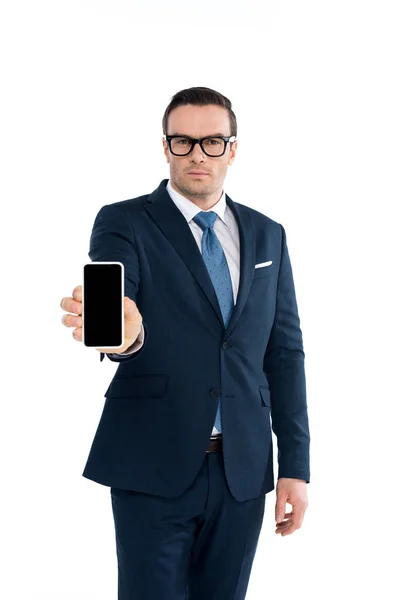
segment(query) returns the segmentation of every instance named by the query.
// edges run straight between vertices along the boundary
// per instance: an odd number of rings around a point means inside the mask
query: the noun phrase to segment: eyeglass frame
[[[189,136],[181,135],[169,135],[163,134],[163,138],[167,141],[169,148],[170,152],[175,156],[185,156],[189,155],[192,151],[196,143],[200,143],[199,144],[202,150],[207,156],[214,158],[220,157],[224,155],[226,151],[227,143],[229,142],[233,142],[236,140],[236,136],[233,135],[229,137],[225,136],[206,136],[202,138],[193,138]],[[224,140],[224,149],[221,155],[209,155],[203,147],[202,142],[207,139],[215,139],[215,138]],[[183,154],[176,154],[172,151],[171,146],[171,138],[183,138],[188,139],[191,143],[191,148],[187,153]]]

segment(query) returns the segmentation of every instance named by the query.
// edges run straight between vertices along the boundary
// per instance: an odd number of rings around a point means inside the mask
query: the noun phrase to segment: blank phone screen
[[[123,297],[123,268],[121,264],[113,263],[92,262],[84,265],[83,286],[83,340],[85,346],[96,347],[117,347],[123,344],[123,309],[122,305]]]

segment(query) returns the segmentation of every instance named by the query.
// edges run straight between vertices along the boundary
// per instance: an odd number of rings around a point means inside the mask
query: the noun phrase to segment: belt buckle
[[[222,435],[220,434],[218,435],[210,436],[210,441],[213,440],[218,440],[222,438]],[[214,452],[212,450],[206,450],[206,453]]]

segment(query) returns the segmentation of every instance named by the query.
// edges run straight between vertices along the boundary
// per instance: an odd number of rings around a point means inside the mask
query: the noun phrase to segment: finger
[[[292,513],[293,513],[288,525],[282,532],[282,535],[288,535],[292,533],[301,527],[301,515],[302,513],[299,507],[300,506],[294,505],[293,508]]]
[[[63,324],[67,327],[82,327],[82,318],[83,317],[70,314],[64,314],[61,320]]]
[[[293,513],[292,511],[290,512],[285,513],[284,517],[283,518],[279,523],[286,523],[288,522],[283,520],[284,519],[290,517],[294,514]]]
[[[81,302],[82,302],[82,285],[79,285],[75,287],[72,293],[72,296],[76,301]]]
[[[282,522],[276,523],[276,527],[277,529],[282,528],[284,528],[288,526],[292,523],[292,518],[289,518],[289,519],[281,521]]]
[[[289,535],[291,534],[298,529],[298,528],[293,525],[285,529],[281,534],[282,536]]]
[[[279,522],[283,520],[285,512],[287,496],[285,495],[281,495],[277,500],[275,510],[275,518],[276,522]]]
[[[75,301],[73,298],[69,297],[65,297],[61,300],[60,305],[61,307],[64,311],[72,313],[77,315],[81,315],[82,313],[82,303],[80,302]]]
[[[287,522],[277,526],[275,532],[276,533],[278,534],[283,532],[287,530],[291,527],[292,523],[291,521],[287,521]]]
[[[276,527],[276,531],[280,532],[288,528],[292,523],[291,520],[290,522],[286,522],[278,525]]]
[[[82,327],[77,327],[79,328],[74,329],[72,333],[73,336],[76,341],[78,341],[82,342]]]

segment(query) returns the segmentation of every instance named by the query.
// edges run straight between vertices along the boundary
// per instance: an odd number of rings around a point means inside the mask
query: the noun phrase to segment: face
[[[224,155],[217,157],[210,157],[204,154],[199,144],[195,145],[190,154],[183,156],[173,155],[169,150],[167,141],[163,139],[164,151],[167,161],[170,165],[170,183],[174,189],[204,209],[210,208],[220,199],[228,167],[233,163],[237,149],[237,141],[227,144]],[[206,137],[218,133],[231,137],[230,124],[228,112],[225,108],[214,105],[200,106],[187,105],[177,107],[171,111],[168,121],[168,135],[184,135],[196,138]],[[204,171],[208,174],[200,178],[189,174],[193,170]]]

